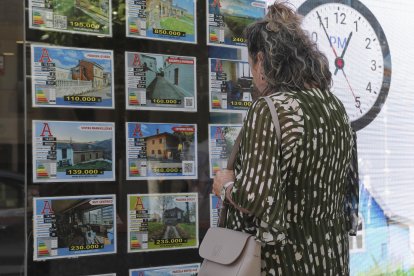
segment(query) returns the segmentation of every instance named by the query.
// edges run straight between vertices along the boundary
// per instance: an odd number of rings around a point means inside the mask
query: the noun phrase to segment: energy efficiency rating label
[[[218,225],[219,218],[220,214],[220,210],[222,206],[222,202],[221,198],[213,194],[210,194],[210,227],[217,227]]]
[[[197,126],[194,124],[181,124],[126,122],[126,129],[127,178],[127,180],[162,179],[197,179]]]
[[[177,249],[198,248],[198,198],[197,193],[180,193],[178,194],[134,194],[128,195],[128,252],[137,252],[167,250]]]
[[[128,37],[144,38],[149,39],[188,43],[197,43],[196,24],[196,0],[126,0],[126,33]]]
[[[53,259],[116,253],[116,202],[115,195],[93,195],[89,196],[51,197],[35,197],[33,203],[33,211],[34,261]]]
[[[125,89],[126,95],[127,109],[183,111],[194,112],[197,110],[196,97],[196,61],[195,57],[179,56],[163,55],[133,52],[125,52],[125,72],[126,82]]]
[[[210,177],[213,178],[218,170],[227,169],[227,162],[230,155],[236,139],[242,127],[241,125],[235,124],[209,124],[209,149],[210,171]]]
[[[115,167],[114,163],[115,157],[114,141],[115,137],[115,128],[114,123],[100,122],[81,122],[59,121],[39,121],[33,120],[33,140],[32,145],[33,151],[33,182],[74,182],[97,181],[115,181]]]
[[[246,47],[246,41],[243,34],[245,28],[252,23],[263,18],[266,10],[266,1],[236,0],[206,0],[207,6],[207,44],[216,46],[235,47]]]
[[[104,50],[73,48],[41,45],[31,45],[32,92],[32,103],[34,107],[54,107],[99,108],[114,108],[114,85],[113,62],[113,52],[108,50]]]
[[[29,9],[29,27],[33,29],[39,29],[45,31],[52,31],[101,36],[112,36],[112,15],[111,0],[29,0],[28,11]]]
[[[249,64],[248,62],[237,60],[230,60],[209,58],[209,75],[210,112],[239,113],[244,113],[249,109],[252,104],[253,80]]]

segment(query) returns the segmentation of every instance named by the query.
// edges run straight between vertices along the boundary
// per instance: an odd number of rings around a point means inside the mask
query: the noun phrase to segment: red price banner
[[[189,132],[187,133],[195,132],[195,131],[194,127],[185,126],[182,126],[178,127],[173,127],[172,130],[176,132]]]
[[[190,65],[194,64],[194,60],[190,59],[184,59],[176,57],[169,57],[167,60],[168,63],[173,64],[190,64]]]

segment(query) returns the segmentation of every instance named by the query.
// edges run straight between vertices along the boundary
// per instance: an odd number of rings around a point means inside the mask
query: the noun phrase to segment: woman
[[[249,58],[255,89],[253,97],[255,101],[245,119],[239,151],[234,171],[224,170],[218,173],[214,180],[213,190],[218,196],[223,192],[241,207],[248,210],[249,214],[243,213],[230,206],[227,221],[228,228],[253,234],[262,243],[262,275],[349,275],[348,234],[355,234],[358,209],[358,181],[355,136],[352,131],[343,104],[330,92],[331,76],[327,60],[302,29],[299,15],[284,4],[276,3],[269,7],[268,13],[264,19],[249,26],[246,30]],[[277,140],[275,130],[268,107],[263,99],[257,97],[269,95],[275,105],[279,117],[282,135],[281,144]]]

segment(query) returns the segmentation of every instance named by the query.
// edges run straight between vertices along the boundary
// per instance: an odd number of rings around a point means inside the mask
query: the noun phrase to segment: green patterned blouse
[[[276,133],[267,104],[264,99],[257,100],[250,109],[245,119],[240,147],[235,166],[236,179],[232,193],[235,203],[249,210],[253,215],[246,215],[233,208],[229,208],[227,223],[228,228],[254,234],[262,244],[262,275],[349,275],[349,255],[348,234],[355,234],[358,210],[358,185],[356,141],[342,103],[330,92],[314,89],[308,91],[275,93],[270,96],[275,105],[281,125],[282,137],[281,145],[277,142]]]

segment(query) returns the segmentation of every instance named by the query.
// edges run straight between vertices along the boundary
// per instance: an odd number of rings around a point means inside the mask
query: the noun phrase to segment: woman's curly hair
[[[267,14],[264,19],[256,22],[248,26],[245,30],[245,37],[247,41],[248,52],[253,62],[256,64],[259,52],[263,52],[263,76],[268,84],[267,90],[263,94],[273,93],[276,91],[293,91],[304,90],[317,87],[323,90],[328,90],[331,86],[331,74],[328,61],[325,55],[320,52],[315,44],[301,27],[301,17],[292,9],[284,3],[275,3],[269,7]]]

